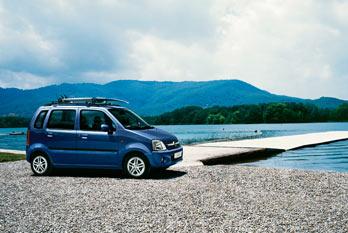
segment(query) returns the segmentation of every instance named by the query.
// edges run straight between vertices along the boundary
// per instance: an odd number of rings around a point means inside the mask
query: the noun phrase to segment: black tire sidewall
[[[45,176],[51,174],[52,170],[52,166],[50,161],[47,155],[46,155],[42,153],[36,153],[36,154],[32,156],[31,163],[30,162],[31,166],[31,169],[35,176]],[[40,156],[41,156],[45,158],[47,162],[47,166],[48,166],[45,172],[40,174],[36,172],[33,168],[33,161],[36,157]]]
[[[136,179],[140,179],[147,178],[149,176],[151,168],[150,164],[145,156],[141,154],[129,154],[125,159],[123,165],[123,171],[126,176],[132,178]],[[127,165],[128,161],[132,158],[133,158],[136,157],[140,158],[144,161],[145,165],[145,169],[144,173],[140,176],[134,176],[128,172]]]

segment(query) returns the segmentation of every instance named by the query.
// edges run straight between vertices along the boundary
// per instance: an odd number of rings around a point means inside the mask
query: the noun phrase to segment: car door
[[[76,144],[76,131],[75,127],[76,117],[76,110],[72,109],[55,109],[50,112],[45,131],[46,135],[46,143],[49,150],[49,153],[55,165],[64,165],[79,164],[79,158],[75,156]]]
[[[99,110],[85,109],[81,109],[79,115],[79,129],[77,133],[77,150],[80,155],[83,155],[83,163],[86,165],[91,166],[116,167],[120,167],[121,160],[118,156],[118,142],[117,138],[116,126],[108,115],[106,111]],[[110,132],[106,132],[102,131],[101,126],[103,124],[107,124],[111,130]]]

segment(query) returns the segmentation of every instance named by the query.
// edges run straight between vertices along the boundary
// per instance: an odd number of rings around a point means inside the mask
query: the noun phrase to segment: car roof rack
[[[55,101],[47,105],[78,105],[97,106],[119,106],[119,105],[115,103],[124,103],[129,104],[129,102],[124,100],[114,98],[96,97],[84,97],[72,98],[62,97]]]

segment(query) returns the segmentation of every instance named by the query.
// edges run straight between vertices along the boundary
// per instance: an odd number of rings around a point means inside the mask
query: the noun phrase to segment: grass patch
[[[4,153],[0,153],[0,163],[5,162],[9,162],[14,161],[23,160],[25,159],[25,155],[19,154]]]

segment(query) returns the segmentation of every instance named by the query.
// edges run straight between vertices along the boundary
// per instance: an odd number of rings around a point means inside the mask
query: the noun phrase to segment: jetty
[[[234,163],[244,161],[253,160],[266,157],[289,150],[293,150],[301,148],[319,145],[344,140],[348,140],[348,131],[330,131],[326,132],[312,133],[287,136],[283,136],[263,138],[232,141],[214,142],[184,146],[184,157],[183,162],[174,166],[184,166],[207,165]]]
[[[343,140],[348,140],[348,131],[329,131],[327,132],[312,133],[287,136],[283,136],[263,138],[242,140],[232,141],[212,142],[193,145],[188,145],[184,146],[184,157],[183,162],[177,164],[173,167],[208,165],[234,163],[262,158],[286,151],[307,147],[330,143]],[[25,151],[0,149],[0,153],[25,154]]]

